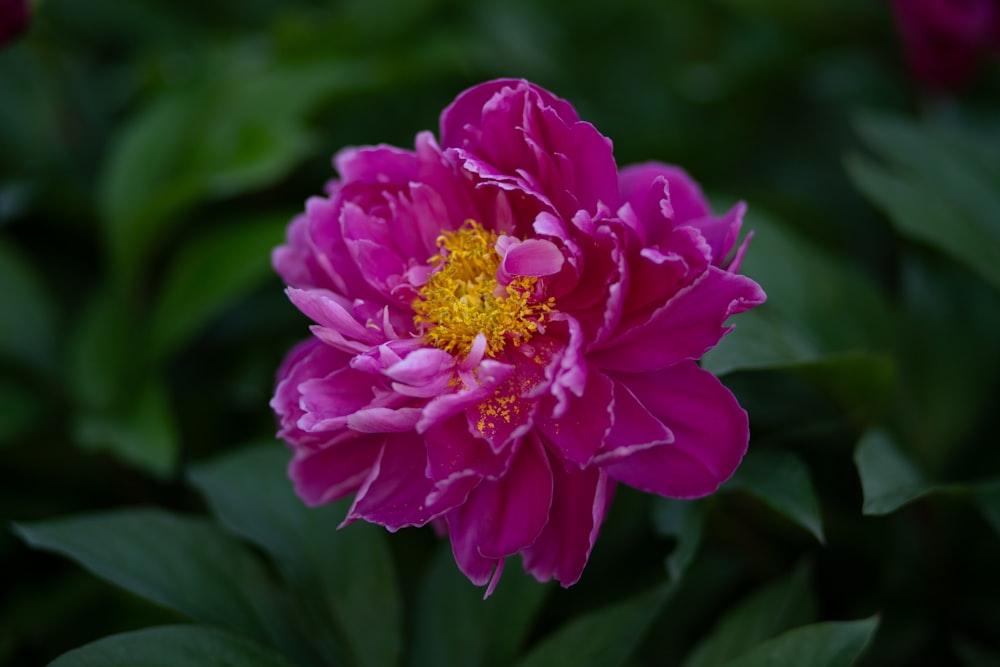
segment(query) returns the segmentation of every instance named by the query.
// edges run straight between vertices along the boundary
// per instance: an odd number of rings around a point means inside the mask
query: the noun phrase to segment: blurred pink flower
[[[30,16],[30,10],[28,0],[0,0],[0,49],[22,33],[27,27]]]
[[[891,0],[906,59],[915,78],[922,84],[932,88],[947,89],[959,88],[969,81],[986,54],[1000,46],[1000,0]]]
[[[748,418],[728,389],[695,362],[727,332],[726,319],[765,301],[759,285],[736,272],[747,244],[736,246],[744,205],[713,217],[697,185],[681,169],[653,162],[617,169],[610,140],[579,118],[571,105],[529,82],[500,79],[463,92],[442,114],[440,143],[428,132],[418,134],[414,152],[384,145],[342,150],[334,160],[340,178],[328,184],[326,197],[311,199],[272,258],[293,303],[313,321],[312,337],[293,350],[281,367],[272,405],[280,419],[280,435],[295,452],[289,471],[301,498],[313,505],[356,494],[345,523],[363,519],[394,530],[435,521],[448,532],[458,566],[475,584],[496,586],[506,557],[520,553],[525,569],[542,582],[554,578],[567,587],[579,580],[618,482],[667,497],[692,498],[710,494],[735,471],[748,445]]]

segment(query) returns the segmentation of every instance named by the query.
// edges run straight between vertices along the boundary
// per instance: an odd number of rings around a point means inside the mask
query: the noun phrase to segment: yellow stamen
[[[456,355],[467,356],[477,335],[483,333],[487,341],[486,356],[496,357],[510,341],[516,346],[530,339],[554,305],[553,299],[539,300],[534,294],[538,277],[515,277],[506,287],[498,285],[496,275],[501,259],[495,248],[499,235],[485,229],[476,221],[468,220],[459,230],[442,233],[436,243],[442,251],[427,260],[436,267],[413,304],[415,323],[430,344]]]

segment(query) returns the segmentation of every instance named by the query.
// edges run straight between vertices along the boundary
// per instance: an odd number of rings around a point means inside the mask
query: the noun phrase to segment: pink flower
[[[30,12],[28,0],[0,0],[0,48],[21,34],[27,27],[30,16]]]
[[[924,85],[935,88],[948,89],[959,88],[970,79],[986,54],[1000,46],[1000,0],[891,0],[904,51],[910,68],[915,78]]]
[[[617,170],[610,140],[579,118],[570,104],[526,81],[500,80],[479,85],[461,94],[442,114],[440,144],[429,132],[418,134],[414,152],[385,145],[342,150],[334,160],[340,176],[290,224],[287,243],[274,251],[274,263],[294,304],[313,321],[313,336],[292,351],[280,370],[273,406],[280,419],[280,434],[295,452],[289,472],[302,499],[318,505],[355,493],[345,524],[362,519],[394,530],[435,521],[448,531],[459,568],[477,585],[496,585],[506,557],[520,553],[525,569],[542,582],[554,578],[567,587],[580,579],[618,481],[656,494],[687,499],[711,493],[735,471],[748,445],[748,418],[729,391],[695,362],[727,332],[726,319],[765,301],[759,285],[736,273],[747,242],[734,251],[744,209],[741,203],[720,218],[712,215],[697,185],[682,170],[654,162]]]

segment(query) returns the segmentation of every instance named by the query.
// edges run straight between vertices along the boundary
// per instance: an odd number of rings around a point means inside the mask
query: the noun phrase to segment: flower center
[[[486,356],[496,357],[510,341],[517,346],[528,340],[537,331],[554,304],[552,299],[543,300],[536,296],[538,277],[516,276],[505,286],[498,283],[496,275],[502,261],[496,249],[498,234],[485,229],[476,221],[468,220],[460,229],[443,233],[436,241],[441,252],[428,259],[435,268],[413,303],[415,324],[430,344],[453,354],[468,355],[478,334],[483,333],[487,342]]]

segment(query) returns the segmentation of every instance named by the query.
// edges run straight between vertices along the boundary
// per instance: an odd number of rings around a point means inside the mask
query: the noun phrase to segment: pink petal
[[[344,298],[339,296],[334,293],[319,289],[303,290],[289,287],[286,292],[293,303],[308,317],[320,325],[338,333],[348,339],[352,339],[370,344],[377,344],[381,341],[375,332],[358,321],[348,309],[349,305]]]
[[[558,247],[549,241],[538,239],[528,239],[509,247],[501,265],[503,271],[512,276],[531,276],[535,277],[552,275],[560,271],[564,262],[564,258]]]
[[[435,483],[423,473],[427,461],[426,450],[423,439],[413,432],[385,435],[385,444],[358,492],[344,524],[360,519],[381,525],[393,532],[403,527],[423,525],[464,501],[470,490],[478,483],[478,479],[466,478],[463,483],[451,485],[446,493],[435,493]]]
[[[416,427],[417,431],[423,433],[434,425],[490,397],[499,385],[507,379],[513,371],[513,365],[488,359],[484,359],[476,368],[475,377],[469,378],[471,382],[457,391],[442,394],[430,400],[424,407],[423,414]]]
[[[486,440],[496,452],[509,442],[526,434],[531,427],[538,400],[534,394],[545,381],[545,368],[548,358],[545,348],[541,345],[521,345],[507,355],[514,372],[499,385],[494,393],[466,409],[469,431]],[[533,352],[529,355],[524,354],[529,349]]]
[[[669,195],[669,210],[672,214],[672,222],[680,223],[710,215],[710,210],[699,186],[684,170],[678,167],[655,162],[630,165],[622,168],[619,174],[619,182],[623,200],[630,203],[636,211],[651,223],[654,212],[662,220],[654,224],[664,224],[666,220],[659,203],[664,199],[664,184]]]
[[[595,463],[602,464],[623,458],[639,450],[673,442],[674,434],[638,400],[625,384],[617,380],[613,380],[613,392],[612,427],[606,438],[603,446],[594,459]]]
[[[329,430],[342,428],[346,425],[348,416],[371,403],[374,396],[373,385],[382,384],[377,377],[346,367],[338,370],[324,377],[312,379],[301,383],[299,389],[301,393],[300,405],[304,412],[299,421],[299,427],[306,431]]]
[[[612,426],[613,401],[611,380],[594,368],[589,368],[587,375],[587,381],[582,396],[569,396],[569,407],[559,419],[543,413],[536,418],[537,427],[549,448],[561,457],[581,467],[587,465],[600,448]],[[554,399],[548,399],[542,404],[552,406]]]
[[[745,453],[749,437],[748,417],[731,393],[715,376],[701,369],[692,361],[684,361],[664,370],[646,373],[617,374],[616,378],[627,387],[649,412],[664,423],[674,435],[674,442],[635,451],[629,456],[607,466],[608,474],[619,481],[644,491],[677,498],[693,498],[709,494],[733,474]]]
[[[437,481],[452,479],[461,476],[472,475],[495,479],[506,473],[514,449],[509,447],[499,451],[494,450],[487,441],[473,432],[465,415],[458,414],[431,427],[425,433],[427,452],[426,476]]]
[[[590,555],[611,499],[613,484],[602,468],[594,467],[568,473],[558,462],[553,462],[551,468],[554,481],[553,501],[549,513],[549,521],[535,542],[521,552],[525,570],[541,582],[557,579],[563,587],[568,587],[578,581]]]
[[[310,446],[327,442],[331,436],[327,433],[315,434],[301,430],[299,421],[305,413],[301,405],[302,394],[301,385],[316,377],[324,377],[346,366],[351,356],[310,337],[298,345],[288,354],[277,374],[277,383],[274,396],[270,404],[279,418],[280,428],[277,437],[282,438],[294,445]]]
[[[293,480],[297,494],[311,507],[334,501],[356,491],[368,475],[380,454],[385,440],[385,435],[365,435],[345,434],[338,439],[319,449],[298,449],[289,465],[289,476]]]
[[[522,442],[506,474],[499,480],[485,481],[472,491],[465,502],[446,515],[453,547],[461,568],[463,561],[476,560],[468,556],[498,559],[514,554],[533,543],[547,522],[553,494],[553,480],[548,461],[537,440],[529,438]]]
[[[359,410],[348,416],[346,422],[347,427],[355,431],[370,433],[403,432],[412,430],[420,417],[422,411],[418,408],[404,408],[394,409],[382,407],[374,407]]]
[[[588,360],[602,368],[631,372],[662,369],[684,359],[698,359],[718,342],[731,328],[722,325],[729,316],[749,309],[763,302],[766,297],[760,287],[749,278],[711,267],[709,271],[697,282],[679,292],[664,306],[654,312],[648,322],[633,328],[612,340],[605,346],[588,354]]]

